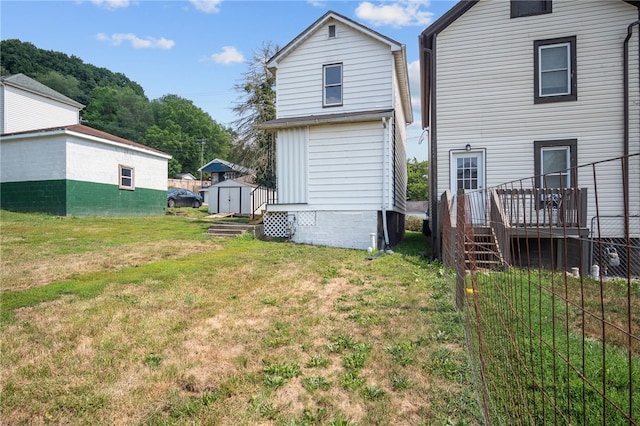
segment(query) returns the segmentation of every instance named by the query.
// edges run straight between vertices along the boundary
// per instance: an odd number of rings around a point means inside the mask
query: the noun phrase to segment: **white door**
[[[461,152],[452,152],[451,157],[451,178],[450,186],[452,190],[452,195],[457,195],[459,189],[464,189],[465,194],[467,194],[470,205],[467,210],[472,215],[471,222],[475,224],[483,224],[488,223],[488,218],[486,218],[485,184],[484,161],[484,151],[465,151]]]
[[[221,187],[219,190],[219,213],[240,213],[239,209],[240,205],[240,187]]]

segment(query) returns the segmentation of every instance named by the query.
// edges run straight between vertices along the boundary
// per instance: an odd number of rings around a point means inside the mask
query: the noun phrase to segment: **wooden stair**
[[[259,238],[263,233],[263,226],[259,225],[235,223],[213,223],[208,229],[206,233],[208,235],[222,237],[238,236],[246,233],[250,233]]]
[[[492,228],[487,226],[475,226],[473,234],[473,243],[465,251],[465,264],[468,270],[474,267],[478,269],[501,270],[505,269],[505,263],[503,259]]]

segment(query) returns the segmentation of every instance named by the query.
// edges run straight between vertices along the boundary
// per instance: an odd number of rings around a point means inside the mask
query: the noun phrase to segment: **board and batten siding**
[[[577,139],[578,165],[623,155],[623,116],[622,51],[628,25],[637,19],[637,8],[621,1],[584,0],[554,1],[552,14],[510,19],[509,1],[480,1],[438,35],[436,55],[437,67],[437,91],[438,195],[450,186],[450,150],[463,150],[467,143],[475,149],[486,148],[486,182],[488,187],[534,175],[534,141],[569,139]],[[578,101],[561,102],[535,105],[533,97],[534,73],[534,41],[570,36],[576,36]],[[622,202],[619,171],[598,182],[601,214],[619,213]],[[638,59],[636,53],[631,55],[632,108],[631,115],[631,152],[638,152]],[[631,52],[638,52],[637,36],[632,39]],[[638,182],[635,178],[632,182],[638,195]],[[634,203],[636,213],[639,202],[636,195]],[[595,210],[591,201],[589,219]],[[589,179],[579,177],[579,185]]]
[[[327,24],[313,34],[279,63],[276,75],[277,118],[384,109],[393,108],[392,88],[393,74],[393,56],[388,46],[334,20],[329,20]],[[323,65],[343,63],[343,105],[338,107],[323,108]],[[327,25],[336,25],[336,37],[329,39]]]
[[[2,133],[13,133],[31,130],[44,129],[75,124],[79,123],[79,109],[76,107],[35,94],[5,85],[2,89],[3,93],[3,126]]]
[[[307,196],[308,186],[308,161],[309,129],[305,127],[279,130],[277,138],[276,159],[278,197],[278,202],[282,204],[291,204],[306,203],[308,200]]]

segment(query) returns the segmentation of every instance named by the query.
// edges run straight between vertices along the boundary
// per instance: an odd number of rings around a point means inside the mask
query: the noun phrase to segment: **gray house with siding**
[[[480,194],[482,190],[519,179],[537,176],[533,190],[546,186],[586,194],[583,227],[588,234],[588,224],[597,215],[620,215],[624,211],[622,191],[627,190],[629,214],[640,215],[640,156],[631,157],[625,179],[601,180],[599,209],[597,213],[588,171],[577,166],[640,152],[639,2],[618,0],[560,0],[522,1],[462,0],[420,34],[422,127],[428,130],[430,217],[434,246],[439,250],[442,219],[439,215],[439,199],[447,189],[454,195],[460,188]]]

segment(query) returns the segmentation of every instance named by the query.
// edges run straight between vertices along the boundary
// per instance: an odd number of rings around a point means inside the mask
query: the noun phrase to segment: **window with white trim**
[[[323,84],[324,88],[323,93],[323,106],[340,106],[343,102],[343,98],[342,63],[338,64],[324,65],[323,70]]]
[[[119,189],[131,190],[135,190],[134,179],[134,168],[129,166],[119,165]]]
[[[535,57],[534,67],[535,71],[534,82],[534,103],[540,103],[577,100],[576,46],[576,36],[564,38],[539,41],[534,41]]]

